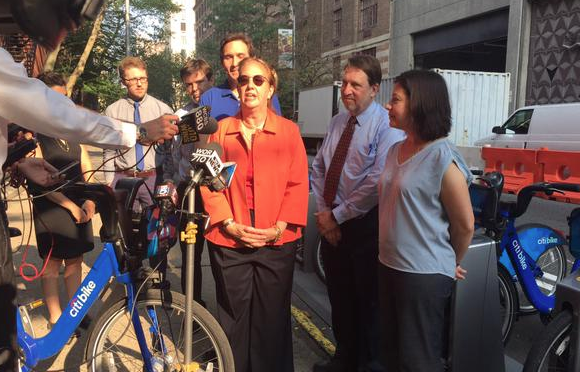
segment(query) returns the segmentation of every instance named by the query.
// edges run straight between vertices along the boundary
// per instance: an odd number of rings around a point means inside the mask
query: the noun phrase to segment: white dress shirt
[[[136,142],[136,130],[133,124],[125,123],[76,106],[70,99],[52,90],[39,80],[28,77],[23,65],[15,62],[10,54],[4,49],[0,47],[0,164],[4,163],[7,155],[7,127],[9,123],[15,123],[30,130],[54,137],[96,146],[110,148],[129,148],[134,146]]]

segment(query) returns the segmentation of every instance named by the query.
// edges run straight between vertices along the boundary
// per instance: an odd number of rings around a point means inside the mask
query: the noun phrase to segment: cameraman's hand
[[[61,182],[64,175],[61,177],[57,176],[58,170],[43,159],[35,158],[24,158],[15,164],[16,169],[24,175],[29,180],[39,185],[47,187]]]
[[[179,119],[179,117],[175,115],[166,114],[158,118],[141,124],[147,131],[147,138],[139,140],[142,143],[149,143],[156,142],[162,143],[166,140],[170,140],[175,135],[178,133],[178,128],[176,124]]]

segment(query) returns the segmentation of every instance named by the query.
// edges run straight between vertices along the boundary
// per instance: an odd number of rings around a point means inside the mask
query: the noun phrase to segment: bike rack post
[[[449,372],[505,372],[505,365],[501,333],[499,288],[498,283],[496,248],[496,242],[484,235],[475,235],[461,265],[467,272],[466,279],[457,281],[452,303],[449,354],[450,363]]]
[[[565,278],[559,283],[557,284],[556,293],[556,311],[561,311],[565,309],[570,309],[572,314],[572,322],[570,335],[569,348],[570,352],[569,357],[568,372],[580,371],[580,353],[577,351],[580,346],[580,332],[579,328],[580,318],[580,270],[577,270]]]

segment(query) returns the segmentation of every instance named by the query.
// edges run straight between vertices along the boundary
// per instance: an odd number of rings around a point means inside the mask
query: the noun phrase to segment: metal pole
[[[125,36],[126,50],[126,56],[130,56],[131,52],[130,49],[130,0],[125,0],[125,24],[126,32]]]
[[[293,80],[293,94],[292,101],[293,107],[292,118],[295,119],[296,111],[296,60],[295,62],[296,56],[295,48],[296,44],[295,42],[296,36],[296,23],[294,10],[293,5],[291,0],[287,0],[289,1],[290,13],[292,20],[292,58]]]
[[[185,293],[186,297],[185,312],[185,325],[184,354],[184,364],[187,368],[192,361],[193,325],[193,305],[194,297],[193,293],[194,283],[194,264],[195,244],[189,244],[188,242],[186,250],[186,284]],[[190,190],[187,196],[188,200],[188,209],[187,207],[188,219],[193,217],[195,210],[195,185],[193,185]],[[193,180],[194,177],[194,171],[190,169],[190,175]]]

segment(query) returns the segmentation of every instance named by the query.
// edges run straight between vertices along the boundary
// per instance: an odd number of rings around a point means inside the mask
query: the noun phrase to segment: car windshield
[[[527,134],[529,129],[529,125],[533,114],[533,108],[528,110],[520,110],[516,112],[504,123],[503,127],[508,134]]]

